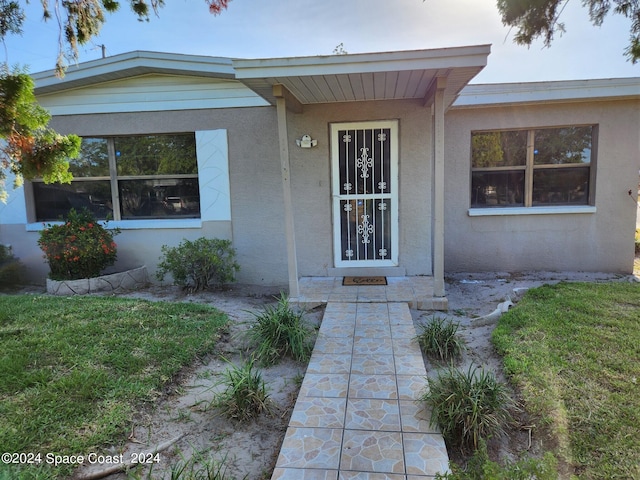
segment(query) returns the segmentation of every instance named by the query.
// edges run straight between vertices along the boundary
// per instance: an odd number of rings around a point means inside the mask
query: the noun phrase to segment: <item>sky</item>
[[[122,0],[120,12],[108,16],[100,35],[89,44],[80,47],[80,62],[102,58],[102,44],[107,56],[138,50],[238,58],[272,58],[323,55],[331,55],[340,43],[347,53],[384,52],[492,44],[487,66],[471,83],[500,83],[601,78],[640,77],[640,62],[634,66],[623,54],[629,39],[630,20],[618,15],[609,15],[601,28],[592,26],[581,0],[569,0],[561,18],[567,32],[557,38],[549,49],[538,41],[528,48],[513,43],[515,31],[503,26],[494,0],[231,0],[228,9],[218,16],[210,15],[205,0],[165,0],[166,6],[148,22],[139,22],[131,11],[127,0]],[[27,19],[23,36],[9,38],[0,50],[0,61],[5,60],[11,65],[26,66],[30,73],[53,69],[57,57],[58,29],[55,19],[44,23],[40,1],[32,0],[27,7]]]

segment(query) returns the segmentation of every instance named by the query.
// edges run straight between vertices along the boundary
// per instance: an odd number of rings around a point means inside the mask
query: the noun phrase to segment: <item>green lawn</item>
[[[146,402],[153,402],[181,368],[192,363],[196,357],[212,351],[227,320],[225,315],[207,306],[179,303],[153,302],[103,297],[71,297],[67,298],[25,295],[0,296],[0,444],[2,452],[34,452],[42,454],[41,465],[18,468],[0,464],[0,478],[62,478],[70,473],[71,467],[52,468],[47,464],[45,454],[84,455],[93,452],[104,454],[106,445],[122,443],[131,425],[132,413]]]
[[[580,283],[562,283],[530,290],[514,309],[502,316],[493,336],[494,344],[504,358],[505,369],[522,391],[526,409],[534,416],[538,435],[551,435],[549,444],[564,465],[565,471],[586,479],[625,479],[640,478],[640,285],[620,282],[600,284]]]

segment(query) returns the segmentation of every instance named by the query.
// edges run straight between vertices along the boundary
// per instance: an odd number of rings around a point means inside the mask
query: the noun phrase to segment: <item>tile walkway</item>
[[[415,339],[415,331],[408,304],[404,302],[370,301],[363,298],[345,302],[328,301],[314,350],[297,399],[271,480],[414,480],[432,478],[438,472],[448,471],[448,455],[441,434],[429,426],[429,416],[416,401],[426,384],[426,373],[419,347]]]

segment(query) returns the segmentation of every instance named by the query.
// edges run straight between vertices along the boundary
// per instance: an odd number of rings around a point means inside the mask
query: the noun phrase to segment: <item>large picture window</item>
[[[489,131],[471,132],[471,208],[589,205],[593,202],[594,181],[592,177],[592,168],[594,163],[596,126],[572,126],[568,127],[505,131]]]
[[[37,221],[59,220],[72,208],[88,208],[100,219],[111,218],[115,220],[176,218],[198,218],[200,214],[200,204],[195,133],[186,134],[156,135],[98,138],[83,138],[80,157],[70,161],[70,170],[75,178],[71,184],[47,184],[37,181],[33,183],[36,217]]]

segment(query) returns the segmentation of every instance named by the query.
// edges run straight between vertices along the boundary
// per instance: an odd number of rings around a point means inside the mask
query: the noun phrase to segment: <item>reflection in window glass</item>
[[[70,166],[69,169],[74,177],[96,177],[109,176],[109,164],[107,140],[100,138],[82,138],[81,149],[79,157],[69,161]]]
[[[119,180],[119,190],[122,219],[145,218],[182,217],[191,218],[200,217],[200,204],[198,180],[194,179],[170,179],[136,180]]]
[[[524,185],[525,173],[522,169],[516,171],[480,172],[473,172],[472,177],[472,194],[471,207],[477,207],[500,206],[524,206]]]
[[[597,154],[594,148],[598,127],[593,125],[506,131],[472,132],[471,141],[471,197],[470,206],[478,208],[510,206],[589,205],[594,201],[594,190],[592,169]]]
[[[182,134],[180,135],[157,135],[126,137],[118,137],[114,139],[115,152],[118,175],[125,176],[187,174],[193,174],[197,172],[195,134]]]
[[[60,220],[72,208],[79,209],[86,207],[100,219],[109,218],[115,220],[142,218],[199,218],[200,212],[195,133],[179,134],[100,138],[83,138],[80,158],[70,160],[70,169],[75,178],[70,185],[46,185],[37,180],[33,182],[37,221],[49,221]],[[113,208],[120,202],[120,208]]]
[[[557,164],[578,164],[590,163],[592,138],[592,127],[571,127],[548,129],[539,129],[535,131],[534,148],[534,161],[535,165]]]
[[[78,210],[85,208],[89,209],[98,219],[112,218],[113,212],[110,185],[108,181],[76,181],[69,184],[46,184],[38,182],[33,183],[35,202],[36,218],[40,221],[54,221],[64,219],[71,208]]]
[[[497,131],[495,132],[477,132],[472,134],[472,168],[479,168],[509,166],[522,166],[526,164],[527,144],[527,131]]]
[[[555,168],[551,169],[538,169],[533,172],[533,205],[587,205],[589,196],[589,168],[566,168],[560,169]]]

